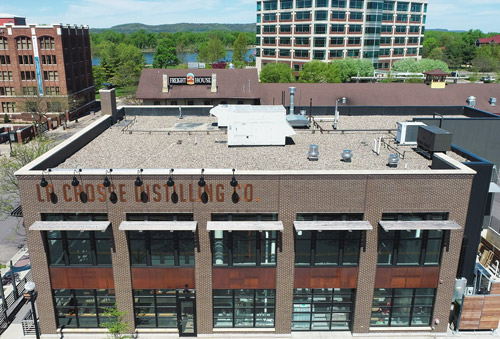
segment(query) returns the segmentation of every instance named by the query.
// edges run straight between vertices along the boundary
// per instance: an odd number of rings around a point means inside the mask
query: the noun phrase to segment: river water
[[[183,63],[194,62],[198,61],[197,60],[198,53],[185,53],[179,56],[179,57]],[[143,53],[144,56],[147,64],[149,65],[153,63],[153,57],[154,53]],[[233,50],[228,50],[226,54],[226,56],[224,60],[228,62],[233,60],[232,59]],[[255,51],[255,49],[249,49],[246,54],[245,59],[246,61],[250,61],[250,57]],[[100,58],[96,57],[92,57],[92,64],[93,66],[101,64],[100,63]]]

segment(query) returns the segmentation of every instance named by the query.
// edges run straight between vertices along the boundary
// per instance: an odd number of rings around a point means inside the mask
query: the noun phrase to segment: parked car
[[[496,81],[495,77],[493,76],[484,76],[479,79],[485,83],[491,83]]]

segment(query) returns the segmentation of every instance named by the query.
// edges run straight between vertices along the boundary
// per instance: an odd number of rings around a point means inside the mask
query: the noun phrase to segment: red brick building
[[[0,19],[0,112],[8,114],[10,119],[33,120],[32,112],[38,112],[59,114],[66,111],[70,112],[70,119],[83,112],[92,109],[95,102],[94,84],[92,72],[89,31],[88,27],[63,25],[39,26],[32,24],[26,25],[24,18],[13,17]]]

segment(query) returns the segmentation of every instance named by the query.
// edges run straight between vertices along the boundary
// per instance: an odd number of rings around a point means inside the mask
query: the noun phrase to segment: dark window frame
[[[388,267],[407,267],[440,266],[445,245],[446,240],[449,231],[445,230],[441,231],[441,237],[440,250],[437,263],[427,263],[424,261],[429,250],[428,245],[430,241],[440,239],[436,237],[429,237],[431,231],[427,230],[421,230],[422,234],[421,238],[421,245],[418,264],[412,264],[398,263],[400,247],[401,242],[405,240],[401,235],[407,231],[402,230],[386,232],[381,226],[379,226],[378,245],[377,266]],[[430,213],[384,213],[382,216],[382,220],[389,220],[400,221],[409,218],[413,219],[418,218],[423,221],[426,220],[448,220],[449,214],[448,212],[434,212]],[[392,250],[390,263],[380,263],[381,249],[381,245],[382,241],[392,242]]]
[[[131,267],[194,267],[195,263],[194,262],[196,235],[190,231],[177,231],[173,232],[167,231],[145,231],[141,232],[137,231],[127,231],[127,238],[129,249],[129,255]],[[169,265],[164,264],[158,265],[152,265],[152,235],[155,233],[168,235],[172,235],[171,241],[173,242],[174,265]],[[127,220],[140,221],[150,221],[150,219],[157,221],[176,221],[180,220],[185,221],[193,221],[193,213],[187,213],[127,213]],[[192,258],[193,264],[180,264],[180,240],[183,240],[180,234],[192,234],[192,250],[193,248]],[[143,250],[146,254],[146,264],[133,263],[131,240],[143,240],[145,243],[145,247]],[[134,236],[141,234],[144,237]]]
[[[178,318],[180,311],[180,301],[188,299],[193,301],[196,308],[196,291],[193,289],[186,290],[176,289],[132,289],[134,316],[134,323],[137,328],[169,328],[178,329]],[[174,294],[167,296],[157,296],[159,295],[158,291],[167,292],[167,291],[171,292],[175,291],[175,302],[168,307],[175,308],[176,312],[172,318],[174,319],[173,326],[159,326],[160,313],[166,313],[158,310],[160,308],[165,308],[166,303],[158,303],[158,299],[173,299]],[[140,324],[141,317],[139,316],[140,312],[137,311],[143,308],[148,308],[151,307],[154,309],[154,316],[155,322],[154,326],[145,326]],[[136,298],[153,298],[153,306],[143,306],[137,303]],[[144,295],[136,294],[139,291],[149,291],[150,295]],[[196,322],[196,311],[194,314],[194,319]],[[145,318],[153,318],[151,317],[142,317]]]
[[[274,328],[276,320],[276,289],[214,289],[215,292],[216,290],[223,291],[231,291],[231,307],[218,306],[214,306],[216,305],[215,299],[229,299],[229,296],[217,296],[213,292],[212,299],[212,308],[213,312],[212,317],[213,322],[212,323],[213,328],[236,328],[234,329],[243,328]],[[253,291],[253,297],[252,295],[253,304],[251,308],[239,308],[242,309],[252,309],[252,326],[236,326],[236,311],[238,308],[236,307],[235,298],[237,298],[235,291],[242,291],[244,290],[249,291]],[[256,326],[257,322],[257,309],[264,308],[269,310],[272,309],[273,311],[273,320],[271,326]],[[231,326],[216,326],[216,309],[231,309],[232,318],[232,322]],[[269,306],[259,307],[257,300],[257,291],[274,291],[274,301],[273,303],[274,307]],[[270,300],[273,299],[272,297],[266,296],[266,298]]]
[[[375,305],[373,304],[376,299],[380,299],[380,296],[376,296],[376,292],[372,300],[372,309],[371,318],[372,320],[378,311],[381,314],[388,317],[388,324],[383,324],[370,323],[370,327],[399,327],[403,326],[422,327],[426,327],[430,326],[433,318],[434,309],[436,298],[436,289],[428,288],[405,288],[401,289],[395,288],[380,288],[375,290],[375,292],[378,290],[385,290],[390,291],[384,299],[390,298],[391,300],[384,305]],[[409,320],[409,325],[392,324],[394,310],[399,309],[403,309],[408,307],[411,311],[408,315]],[[416,307],[425,308],[430,308],[429,317],[429,322],[424,324],[413,324],[414,317],[423,316],[414,313]],[[433,297],[432,305],[415,304],[415,298],[427,298],[431,297],[431,294],[417,294],[418,292],[424,290],[433,290],[432,299]],[[408,295],[402,294],[396,294],[396,291],[403,291],[401,290],[412,291],[410,304],[404,305],[393,302],[398,298],[402,299],[411,297]],[[377,309],[377,311],[373,311],[373,309]]]
[[[340,331],[351,330],[353,324],[356,289],[346,289],[334,288],[323,289],[299,288],[294,288],[293,295],[292,321],[291,330],[296,332],[315,331]],[[332,328],[332,323],[344,323],[344,321],[333,320],[332,313],[349,313],[348,328]],[[325,320],[318,321],[313,320],[313,314],[330,313],[330,319],[325,321]],[[296,311],[295,304],[305,305],[309,305],[309,312],[302,312]],[[319,302],[315,300],[315,296],[331,296],[331,302]],[[328,322],[328,329],[323,329],[313,328],[314,322],[323,323]],[[293,328],[294,323],[309,323],[309,329]],[[319,304],[326,305],[330,308],[330,312],[315,311]],[[293,320],[293,315],[309,315],[309,320]],[[335,296],[349,296],[350,302],[336,301]],[[338,307],[349,306],[349,310],[343,310],[334,312],[334,307]],[[309,290],[309,293],[298,293],[302,290]],[[307,299],[305,300],[296,300],[302,297]],[[345,292],[351,292],[349,293],[340,293]]]
[[[223,238],[221,239],[223,244],[223,257],[227,257],[227,263],[220,264],[216,264],[215,247],[215,232],[210,232],[212,259],[212,267],[276,267],[277,263],[277,258],[279,250],[279,244],[281,235],[279,231],[269,231],[272,237],[264,238],[264,231],[223,231]],[[246,241],[255,242],[255,262],[239,264],[234,265],[234,259],[235,243],[242,240],[237,238],[240,236],[244,237],[244,233],[250,233],[253,238]],[[249,216],[249,218],[256,218],[257,221],[262,221],[263,217],[267,220],[278,221],[278,213],[212,213],[211,219],[218,221],[233,221],[234,216],[242,217],[243,216]],[[274,263],[263,263],[265,247],[267,241],[271,246],[274,242],[275,248],[275,252]],[[272,235],[274,232],[274,238]]]
[[[295,267],[338,267],[342,266],[355,267],[359,265],[359,261],[363,235],[361,231],[322,231],[310,230],[311,238],[303,240],[310,240],[309,257],[309,264],[305,263],[297,263],[297,257],[296,242],[302,240],[298,238],[297,230],[294,235],[295,258],[294,261]],[[332,263],[328,264],[316,264],[317,248],[317,244],[318,240],[322,240],[318,235],[326,235],[330,237],[323,237],[323,240],[327,239],[338,239],[337,257],[338,259],[336,264]],[[317,221],[318,217],[322,220],[340,220],[344,221],[351,220],[363,220],[363,213],[298,213],[296,217],[299,220]],[[351,240],[358,242],[357,264],[344,264],[344,251],[346,244],[346,240]],[[356,235],[355,239],[346,239],[347,234],[350,233]]]
[[[101,320],[108,321],[108,318],[103,316],[102,320],[100,315],[104,313],[104,307],[112,307],[116,303],[116,298],[115,289],[52,289],[52,295],[54,303],[54,311],[56,320],[57,328],[100,328]],[[97,326],[93,327],[85,326],[80,326],[79,308],[88,308],[88,306],[79,306],[78,300],[83,298],[77,295],[76,291],[93,291],[94,306],[97,322]],[[76,322],[76,326],[66,324],[62,325],[60,323],[60,319],[58,310],[65,309],[69,311],[73,310]],[[58,306],[57,298],[64,299],[70,299],[70,303],[67,304],[72,306]],[[115,302],[102,305],[102,301],[99,303],[100,299],[106,299],[104,298],[114,299]],[[65,290],[69,291],[68,295],[62,295],[56,296],[56,291],[62,291]],[[112,291],[112,294],[100,296],[96,291],[109,291],[108,293]]]
[[[42,234],[46,248],[46,252],[49,266],[60,267],[93,267],[97,266],[102,267],[111,267],[111,250],[113,242],[112,230],[109,227],[106,232],[92,231],[85,231],[90,236],[85,239],[90,241],[90,264],[77,264],[71,263],[70,244],[71,237],[68,238],[68,231],[54,231],[54,236],[50,236],[52,231],[44,231]],[[75,217],[85,219],[89,221],[106,220],[108,218],[106,213],[45,213],[41,215],[43,221],[47,221],[47,219],[64,221],[68,221],[68,218]],[[49,242],[51,240],[57,240],[61,241],[62,251],[62,258],[63,264],[57,265],[52,263],[52,257]],[[97,243],[98,240],[108,240],[110,249],[109,256],[109,263],[101,264],[99,262]],[[110,237],[104,237],[96,236],[96,233],[108,233]],[[56,236],[57,232],[58,232],[60,236]],[[77,240],[80,238],[76,238],[73,240]]]

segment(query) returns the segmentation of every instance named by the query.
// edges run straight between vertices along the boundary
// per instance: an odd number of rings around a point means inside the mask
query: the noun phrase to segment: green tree
[[[445,57],[445,55],[443,51],[440,47],[436,47],[425,57],[431,59],[444,61]]]
[[[295,82],[295,78],[293,75],[293,71],[287,64],[281,63],[269,63],[263,67],[260,73],[260,81],[264,83],[290,83]]]
[[[215,34],[209,41],[202,44],[199,49],[198,60],[202,62],[212,63],[217,62],[224,58],[226,54],[226,50],[220,38]]]
[[[238,61],[243,62],[246,54],[247,46],[247,41],[246,37],[244,33],[240,33],[234,43],[233,48],[233,55],[232,60],[233,62]]]
[[[105,307],[103,315],[109,319],[109,320],[100,324],[100,327],[108,329],[108,338],[113,339],[121,339],[134,338],[126,333],[130,332],[130,327],[128,323],[124,319],[127,313],[128,312],[123,311],[119,311],[116,303],[113,307]]]
[[[7,113],[5,113],[4,116],[3,121],[4,119],[4,123],[9,123],[10,121],[10,120]]]
[[[122,87],[129,86],[137,85],[143,68],[144,68],[145,60],[143,55],[141,51],[136,46],[130,45],[121,44],[118,46],[120,51],[119,60],[119,64],[117,68],[114,76],[112,79],[115,84]]]
[[[19,200],[19,188],[17,179],[14,174],[18,170],[45,153],[55,145],[55,141],[44,136],[40,136],[27,143],[13,145],[13,151],[11,157],[0,157],[0,214],[6,214],[14,208],[13,203]]]
[[[102,83],[106,83],[110,81],[109,80],[102,66],[97,65],[92,67],[93,71],[94,83],[95,90],[97,91],[103,87]]]
[[[332,67],[338,67],[338,75],[341,82],[349,82],[352,76],[373,76],[374,70],[373,64],[370,60],[362,59],[344,58],[346,59],[341,59],[335,60],[331,62]]]
[[[159,41],[158,46],[154,54],[153,61],[153,68],[166,68],[169,66],[173,66],[178,65],[180,61],[177,56],[177,51],[173,39],[165,38]]]
[[[430,53],[436,48],[439,48],[437,39],[433,37],[430,38],[426,39],[425,39],[423,43],[423,57],[426,58],[427,58]]]
[[[340,70],[337,64],[331,65],[321,61],[317,60],[313,60],[313,61],[305,64],[299,74],[299,82],[308,83],[324,83],[341,82],[340,75]]]
[[[449,71],[448,65],[444,62],[440,60],[426,59],[422,59],[418,61],[417,60],[410,58],[399,60],[393,64],[392,70],[396,72],[401,72],[420,73],[436,69],[439,69],[446,72],[450,72]]]
[[[493,44],[491,45],[483,46],[477,49],[477,53],[476,57],[472,60],[472,64],[475,70],[481,72],[489,72],[498,70],[500,55],[500,47]]]

